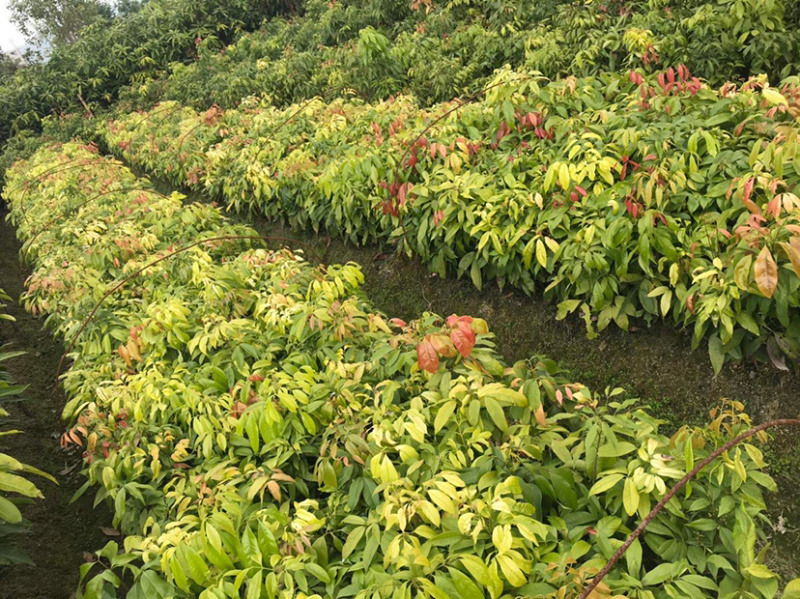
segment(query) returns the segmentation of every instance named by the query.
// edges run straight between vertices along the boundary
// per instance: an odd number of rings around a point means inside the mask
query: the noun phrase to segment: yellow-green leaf
[[[639,492],[632,478],[627,478],[624,485],[623,492],[623,504],[626,512],[629,516],[633,516],[637,512],[639,504]]]
[[[777,288],[778,280],[778,274],[777,267],[769,248],[765,245],[760,252],[756,260],[754,270],[756,284],[760,292],[767,298],[771,298]]]

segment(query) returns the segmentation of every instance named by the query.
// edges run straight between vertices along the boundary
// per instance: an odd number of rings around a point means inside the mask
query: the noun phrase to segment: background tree
[[[0,50],[0,81],[12,74],[19,68],[19,64],[14,58]]]
[[[46,41],[56,45],[70,44],[78,39],[82,28],[100,18],[111,18],[111,7],[98,0],[11,0],[9,6],[12,14],[11,20],[29,40],[37,40]]]

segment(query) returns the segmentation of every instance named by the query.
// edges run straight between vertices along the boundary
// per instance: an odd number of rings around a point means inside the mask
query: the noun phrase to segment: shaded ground
[[[92,510],[93,494],[91,490],[74,504],[68,502],[82,483],[79,456],[67,454],[59,448],[58,440],[64,429],[60,416],[65,397],[54,385],[58,362],[64,347],[46,331],[42,330],[42,321],[28,315],[16,301],[21,293],[27,272],[20,267],[18,259],[19,247],[11,227],[4,223],[5,214],[0,211],[0,286],[15,300],[5,310],[16,318],[16,322],[0,321],[0,343],[12,343],[14,349],[27,351],[27,355],[4,363],[16,383],[30,385],[25,393],[24,412],[19,403],[10,405],[11,418],[4,420],[4,428],[19,428],[24,434],[3,438],[3,445],[15,458],[55,475],[60,485],[41,479],[35,481],[46,497],[25,507],[22,514],[32,522],[32,533],[22,538],[19,544],[22,550],[34,560],[35,566],[0,567],[0,599],[69,599],[77,588],[80,565],[84,562],[83,553],[96,551],[108,542],[98,527],[111,523],[110,515],[102,508]]]

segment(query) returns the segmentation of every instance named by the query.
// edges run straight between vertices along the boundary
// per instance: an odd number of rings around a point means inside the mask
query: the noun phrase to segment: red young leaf
[[[434,374],[438,370],[439,364],[439,357],[431,341],[426,338],[422,342],[417,345],[417,352],[418,364],[420,368]]]
[[[455,346],[464,358],[469,356],[475,344],[476,336],[466,321],[459,321],[457,326],[451,330],[451,338]]]

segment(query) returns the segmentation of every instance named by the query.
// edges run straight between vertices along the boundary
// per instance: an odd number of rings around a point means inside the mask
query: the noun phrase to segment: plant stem
[[[671,488],[631,534],[612,557],[593,579],[580,595],[578,599],[586,599],[625,553],[630,546],[642,533],[654,518],[674,496],[678,492],[706,466],[715,459],[746,439],[768,428],[779,426],[800,426],[800,418],[796,419],[779,419],[767,422],[750,429],[730,440],[703,459],[696,466]]]

